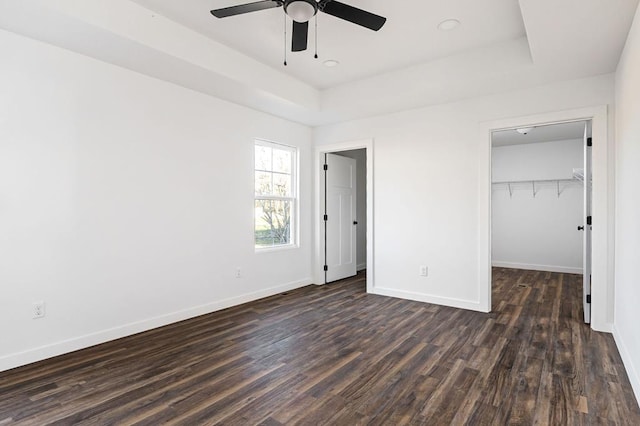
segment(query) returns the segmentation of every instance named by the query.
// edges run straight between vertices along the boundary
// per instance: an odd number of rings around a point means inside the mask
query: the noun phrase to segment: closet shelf
[[[512,199],[514,187],[522,188],[523,185],[531,188],[534,199],[542,186],[547,186],[551,185],[555,186],[556,191],[558,198],[566,187],[571,184],[578,183],[583,183],[583,179],[578,178],[574,172],[574,178],[552,179],[522,180],[500,181],[491,182],[493,186],[502,185],[507,186],[511,198]]]

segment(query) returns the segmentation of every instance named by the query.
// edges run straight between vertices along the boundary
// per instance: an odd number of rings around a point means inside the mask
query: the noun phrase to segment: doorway
[[[361,140],[316,148],[317,161],[316,178],[316,208],[315,283],[321,285],[355,275],[359,272],[366,270],[366,280],[367,292],[371,292],[374,284],[373,249],[373,140]]]
[[[367,226],[366,215],[366,149],[358,149],[325,154],[324,180],[325,184],[324,209],[325,264],[327,267],[325,273],[325,283],[331,282],[354,276],[359,272],[366,269],[366,230]]]
[[[610,138],[609,125],[610,119],[607,105],[588,107],[492,120],[479,123],[478,136],[480,142],[478,156],[478,201],[479,205],[478,218],[478,311],[491,312],[491,191],[491,136],[493,131],[558,123],[591,120],[593,140],[592,153],[592,205],[593,227],[592,231],[591,296],[591,328],[596,331],[613,332],[613,308],[614,302],[613,269],[614,261],[613,220],[614,216],[612,171],[610,163],[613,155],[613,142]]]
[[[582,274],[582,283],[584,322],[591,323],[591,151],[592,132],[591,119],[558,123],[518,127],[493,131],[491,137],[491,266],[515,269],[578,274]]]

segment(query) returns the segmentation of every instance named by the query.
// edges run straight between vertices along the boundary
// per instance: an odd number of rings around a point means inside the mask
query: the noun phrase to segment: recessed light
[[[520,128],[516,129],[517,132],[523,135],[526,135],[534,128],[530,127],[525,127],[527,128]]]
[[[456,28],[461,24],[459,20],[455,19],[448,19],[443,21],[438,24],[438,29],[442,31],[448,31],[452,30]]]
[[[336,60],[329,59],[331,60],[326,60],[323,62],[324,66],[332,68],[333,67],[335,67],[339,65],[339,62]]]

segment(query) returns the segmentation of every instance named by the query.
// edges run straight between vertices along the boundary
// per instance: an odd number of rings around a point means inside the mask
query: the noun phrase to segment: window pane
[[[285,174],[273,173],[273,195],[277,196],[286,197],[291,196],[291,175]]]
[[[292,152],[287,150],[273,149],[273,171],[291,174],[292,156]]]
[[[266,247],[291,243],[291,220],[292,210],[290,201],[260,200],[255,200],[255,243],[256,247]]]
[[[263,172],[255,171],[255,195],[273,195],[272,180],[272,173],[268,172]]]
[[[272,148],[260,145],[255,145],[255,169],[260,170],[265,170],[269,171],[272,170]]]
[[[297,180],[296,172],[297,151],[295,148],[259,140],[255,140],[255,152],[254,189],[255,193],[254,210],[254,236],[256,249],[292,245],[296,239],[297,227],[293,213],[297,208],[297,199],[293,198],[295,193]]]

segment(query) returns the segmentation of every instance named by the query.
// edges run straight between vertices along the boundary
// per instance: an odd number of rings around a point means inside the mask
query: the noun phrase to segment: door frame
[[[613,159],[610,146],[608,115],[608,105],[598,106],[503,119],[480,123],[480,137],[478,173],[479,214],[478,219],[478,269],[479,299],[481,309],[486,312],[491,312],[492,275],[491,264],[491,154],[492,131],[503,130],[587,120],[592,121],[592,135],[594,142],[592,149],[592,215],[594,219],[594,227],[592,233],[592,285],[591,328],[597,331],[611,332],[613,319],[613,223],[612,186],[613,180],[610,174],[613,169],[609,164]]]
[[[324,172],[322,166],[324,162],[324,154],[361,149],[365,149],[367,169],[366,173],[367,187],[366,191],[367,199],[367,205],[366,209],[367,223],[366,235],[367,265],[366,288],[368,293],[373,292],[375,271],[374,266],[374,211],[373,207],[374,197],[374,154],[373,139],[367,139],[348,141],[328,145],[316,146],[314,160],[315,199],[314,218],[314,233],[315,237],[314,252],[314,284],[319,285],[324,285],[324,239],[323,232],[324,228],[323,215],[324,202],[323,198]]]

